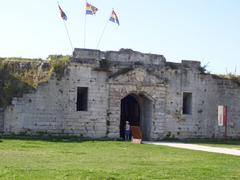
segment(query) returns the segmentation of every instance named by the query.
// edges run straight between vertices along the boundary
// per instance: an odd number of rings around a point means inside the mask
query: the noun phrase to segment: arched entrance
[[[125,133],[125,129],[126,121],[130,122],[130,126],[139,126],[141,129],[143,137],[143,140],[148,140],[150,139],[152,116],[152,101],[148,99],[148,98],[141,94],[139,95],[133,94],[129,94],[121,100],[121,111],[120,130],[120,137],[124,139]]]

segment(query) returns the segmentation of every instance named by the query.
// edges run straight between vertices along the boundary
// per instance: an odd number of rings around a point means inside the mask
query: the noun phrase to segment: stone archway
[[[144,95],[142,94],[130,94],[121,99],[121,106],[120,125],[120,137],[124,139],[124,133],[126,122],[127,121],[129,121],[130,125],[133,126],[140,126],[142,132],[143,138],[143,140],[147,140],[151,139],[151,135],[152,117],[152,101]]]

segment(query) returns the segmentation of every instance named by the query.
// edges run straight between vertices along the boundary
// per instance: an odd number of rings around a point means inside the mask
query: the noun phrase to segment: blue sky
[[[235,69],[240,74],[240,32],[240,0],[89,0],[89,2],[100,9],[95,16],[87,16],[86,27],[86,48],[91,48],[95,49],[104,26],[107,22],[111,13],[112,8],[114,8],[119,17],[120,25],[109,22],[99,47],[102,50],[118,50],[121,48],[129,48],[146,53],[162,54],[166,57],[167,61],[179,62],[184,59],[201,61],[203,65],[208,64],[207,69],[213,73],[223,73],[230,72],[235,73]],[[0,56],[3,57],[15,56],[20,57],[35,57],[45,58],[50,54],[72,54],[72,50],[69,44],[66,32],[57,5],[57,1],[51,0],[0,0]],[[84,34],[85,0],[59,0],[61,6],[68,17],[67,25],[71,38],[74,47],[83,48]]]

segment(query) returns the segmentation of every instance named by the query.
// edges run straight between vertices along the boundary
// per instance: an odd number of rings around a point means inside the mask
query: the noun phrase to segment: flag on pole
[[[61,16],[63,20],[67,21],[67,17],[65,13],[60,6],[61,5],[58,5],[60,13]]]
[[[95,15],[98,10],[99,9],[89,3],[87,1],[86,6],[86,14],[89,15]]]
[[[116,24],[120,25],[119,20],[117,16],[117,15],[113,9],[112,12],[111,16],[109,20],[113,22],[114,23],[118,23]]]

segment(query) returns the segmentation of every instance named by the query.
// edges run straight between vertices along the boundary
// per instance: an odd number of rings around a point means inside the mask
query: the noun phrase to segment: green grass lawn
[[[57,141],[25,140],[20,140],[2,139],[0,142],[0,179],[45,179],[118,179],[178,179],[240,179],[240,157],[218,154],[194,151],[151,145],[136,145],[128,142],[112,141],[87,141],[77,142]]]

